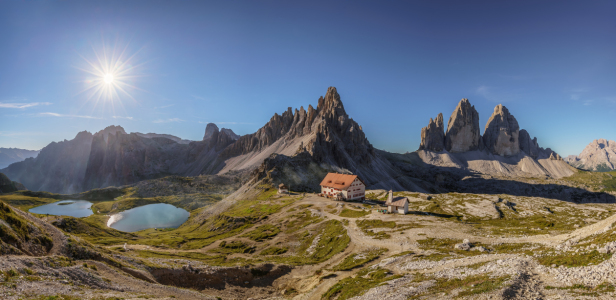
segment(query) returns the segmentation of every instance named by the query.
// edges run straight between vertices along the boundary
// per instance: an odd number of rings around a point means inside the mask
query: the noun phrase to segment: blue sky
[[[167,133],[194,140],[202,139],[206,123],[213,122],[242,134],[252,133],[266,123],[274,113],[282,113],[287,107],[316,106],[317,99],[331,86],[337,86],[348,114],[361,125],[372,144],[377,148],[397,152],[415,151],[419,145],[421,128],[441,111],[447,120],[461,98],[468,98],[478,110],[482,129],[497,104],[502,103],[543,147],[550,147],[562,155],[577,154],[594,138],[616,139],[616,30],[616,3],[612,1],[450,1],[325,1],[218,1],[214,2],[128,1],[0,1],[0,147],[39,149],[51,142],[72,138],[81,130],[95,132],[113,124],[122,126],[129,132]],[[96,54],[104,61],[119,58],[124,76],[115,80],[127,91],[115,97],[98,97],[85,90],[103,79],[89,73],[97,63]]]

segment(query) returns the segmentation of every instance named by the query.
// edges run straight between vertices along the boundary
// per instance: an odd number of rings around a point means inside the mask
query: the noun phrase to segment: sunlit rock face
[[[467,98],[461,100],[449,119],[447,131],[445,137],[445,149],[449,152],[463,152],[482,149],[483,145],[481,139],[479,123],[479,116],[474,106],[471,105]]]
[[[603,139],[597,139],[587,145],[583,151],[577,156],[571,155],[565,160],[574,167],[595,171],[608,171],[616,169],[616,142],[614,141]]]
[[[516,155],[520,152],[519,135],[519,126],[517,121],[514,116],[509,113],[508,109],[501,104],[496,106],[492,115],[489,119],[486,125],[483,140],[487,150],[494,154],[502,156],[509,156]]]
[[[421,141],[420,145],[419,150],[428,150],[438,152],[443,151],[444,147],[445,137],[443,122],[443,117],[441,112],[434,121],[431,117],[428,126],[422,128],[421,135]]]

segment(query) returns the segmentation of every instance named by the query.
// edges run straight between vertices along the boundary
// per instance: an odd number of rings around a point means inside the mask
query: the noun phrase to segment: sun
[[[114,79],[114,78],[113,74],[109,74],[109,73],[104,76],[104,81],[106,84],[110,84],[113,83]]]
[[[93,53],[87,59],[83,54],[77,53],[84,60],[75,68],[87,73],[83,81],[84,89],[76,94],[78,95],[83,93],[87,94],[87,101],[93,101],[93,110],[104,109],[108,106],[115,111],[116,108],[123,107],[126,100],[138,101],[131,94],[137,90],[146,92],[135,86],[135,82],[138,77],[146,76],[146,74],[140,74],[140,68],[146,63],[136,63],[135,59],[140,50],[130,53],[128,43],[123,48],[118,45],[106,45],[104,43],[98,47],[92,46]]]

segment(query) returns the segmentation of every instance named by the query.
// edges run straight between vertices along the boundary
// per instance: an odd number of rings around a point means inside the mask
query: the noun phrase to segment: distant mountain
[[[579,156],[571,155],[564,159],[571,165],[577,168],[593,171],[597,171],[601,172],[610,171],[616,169],[616,142],[614,141],[603,139],[593,140],[589,145],[588,144]]]
[[[222,167],[217,160],[218,154],[228,145],[237,139],[237,135],[227,128],[219,132],[217,126],[210,138],[202,141],[185,142],[174,136],[162,134],[147,134],[135,133],[127,134],[121,126],[110,126],[94,134],[85,131],[80,133],[72,140],[52,143],[42,149],[36,158],[29,158],[22,162],[14,163],[1,171],[11,178],[22,183],[30,190],[60,193],[74,193],[95,188],[130,184],[142,180],[162,177],[171,174],[190,176],[202,174],[212,174]]]
[[[163,134],[149,133],[145,134],[137,132],[135,132],[136,135],[147,138],[151,138],[160,137],[169,139],[181,144],[188,144],[193,141],[179,138],[179,137],[167,134]]]
[[[435,120],[431,118],[427,127],[422,128],[420,147],[418,153],[420,158],[427,164],[442,167],[452,167],[458,169],[467,169],[471,171],[495,176],[526,177],[548,176],[558,178],[571,175],[574,171],[564,163],[561,157],[549,148],[545,149],[540,147],[536,138],[532,139],[527,131],[520,128],[518,122],[505,106],[501,105],[496,106],[493,113],[486,123],[484,134],[480,136],[479,116],[474,106],[466,99],[462,99],[450,117],[446,131],[443,122],[443,117],[440,113]]]
[[[526,177],[545,176],[559,178],[573,174],[574,170],[552,151],[538,147],[536,139],[531,140],[526,130],[520,130],[516,120],[503,105],[497,106],[487,125],[483,136],[479,135],[478,114],[465,98],[453,113],[445,133],[441,115],[426,128],[422,129],[422,145],[420,150],[412,153],[398,154],[375,149],[367,139],[361,126],[347,115],[340,96],[335,87],[329,87],[325,95],[318,99],[316,107],[294,109],[289,108],[281,114],[276,113],[265,125],[252,134],[238,136],[229,129],[220,129],[214,123],[207,124],[203,140],[186,143],[177,137],[159,134],[126,133],[121,126],[111,126],[93,135],[86,132],[80,133],[74,140],[51,144],[43,149],[37,158],[14,164],[1,171],[31,190],[71,193],[110,186],[119,186],[170,175],[193,176],[204,174],[252,174],[251,179],[269,178],[274,183],[285,182],[297,190],[316,190],[323,175],[331,171],[358,174],[370,189],[385,189],[423,191],[456,189],[460,180],[466,176],[481,173],[493,176]]]
[[[36,157],[41,150],[30,150],[14,148],[0,148],[0,169],[4,168],[13,163],[25,160],[27,158]]]

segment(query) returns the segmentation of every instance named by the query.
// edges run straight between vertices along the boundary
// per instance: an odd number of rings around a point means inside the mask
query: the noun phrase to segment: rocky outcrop
[[[471,105],[467,98],[461,100],[449,119],[447,131],[445,135],[445,149],[449,152],[464,152],[482,149],[483,145],[481,139],[479,124],[479,116],[474,106]]]
[[[431,118],[427,127],[423,127],[421,133],[421,141],[420,145],[419,150],[426,150],[438,152],[443,151],[444,147],[445,140],[445,136],[443,122],[443,116],[441,112],[434,121],[432,118]]]
[[[519,126],[517,121],[514,116],[509,113],[508,109],[501,104],[496,106],[492,115],[489,119],[486,125],[483,140],[487,150],[494,154],[502,156],[509,156],[516,155],[520,152],[519,135]]]
[[[519,142],[520,150],[534,159],[537,159],[541,149],[538,144],[537,139],[536,137],[532,139],[531,140],[530,136],[526,130],[523,129],[519,131]]]
[[[603,139],[599,139],[594,141],[585,147],[585,149],[577,156],[569,156],[565,159],[569,164],[575,167],[587,170],[596,171],[610,171],[616,169],[616,142],[614,141]]]
[[[348,167],[352,166],[357,162],[364,163],[370,161],[370,156],[375,154],[373,148],[366,138],[361,127],[346,114],[345,110],[335,87],[329,87],[325,97],[320,97],[316,110],[310,104],[307,111],[303,107],[294,111],[290,107],[280,115],[276,113],[269,122],[255,133],[243,136],[223,151],[222,158],[228,158],[261,151],[279,140],[289,141],[304,136],[315,135],[312,139],[303,144],[302,148],[312,154],[315,158]]]
[[[219,129],[217,125],[213,123],[208,123],[206,126],[205,133],[203,138],[204,142],[205,140],[209,140],[214,134],[219,132]]]
[[[223,128],[220,131],[225,133],[227,135],[233,140],[238,140],[240,136],[234,133],[231,129]]]

